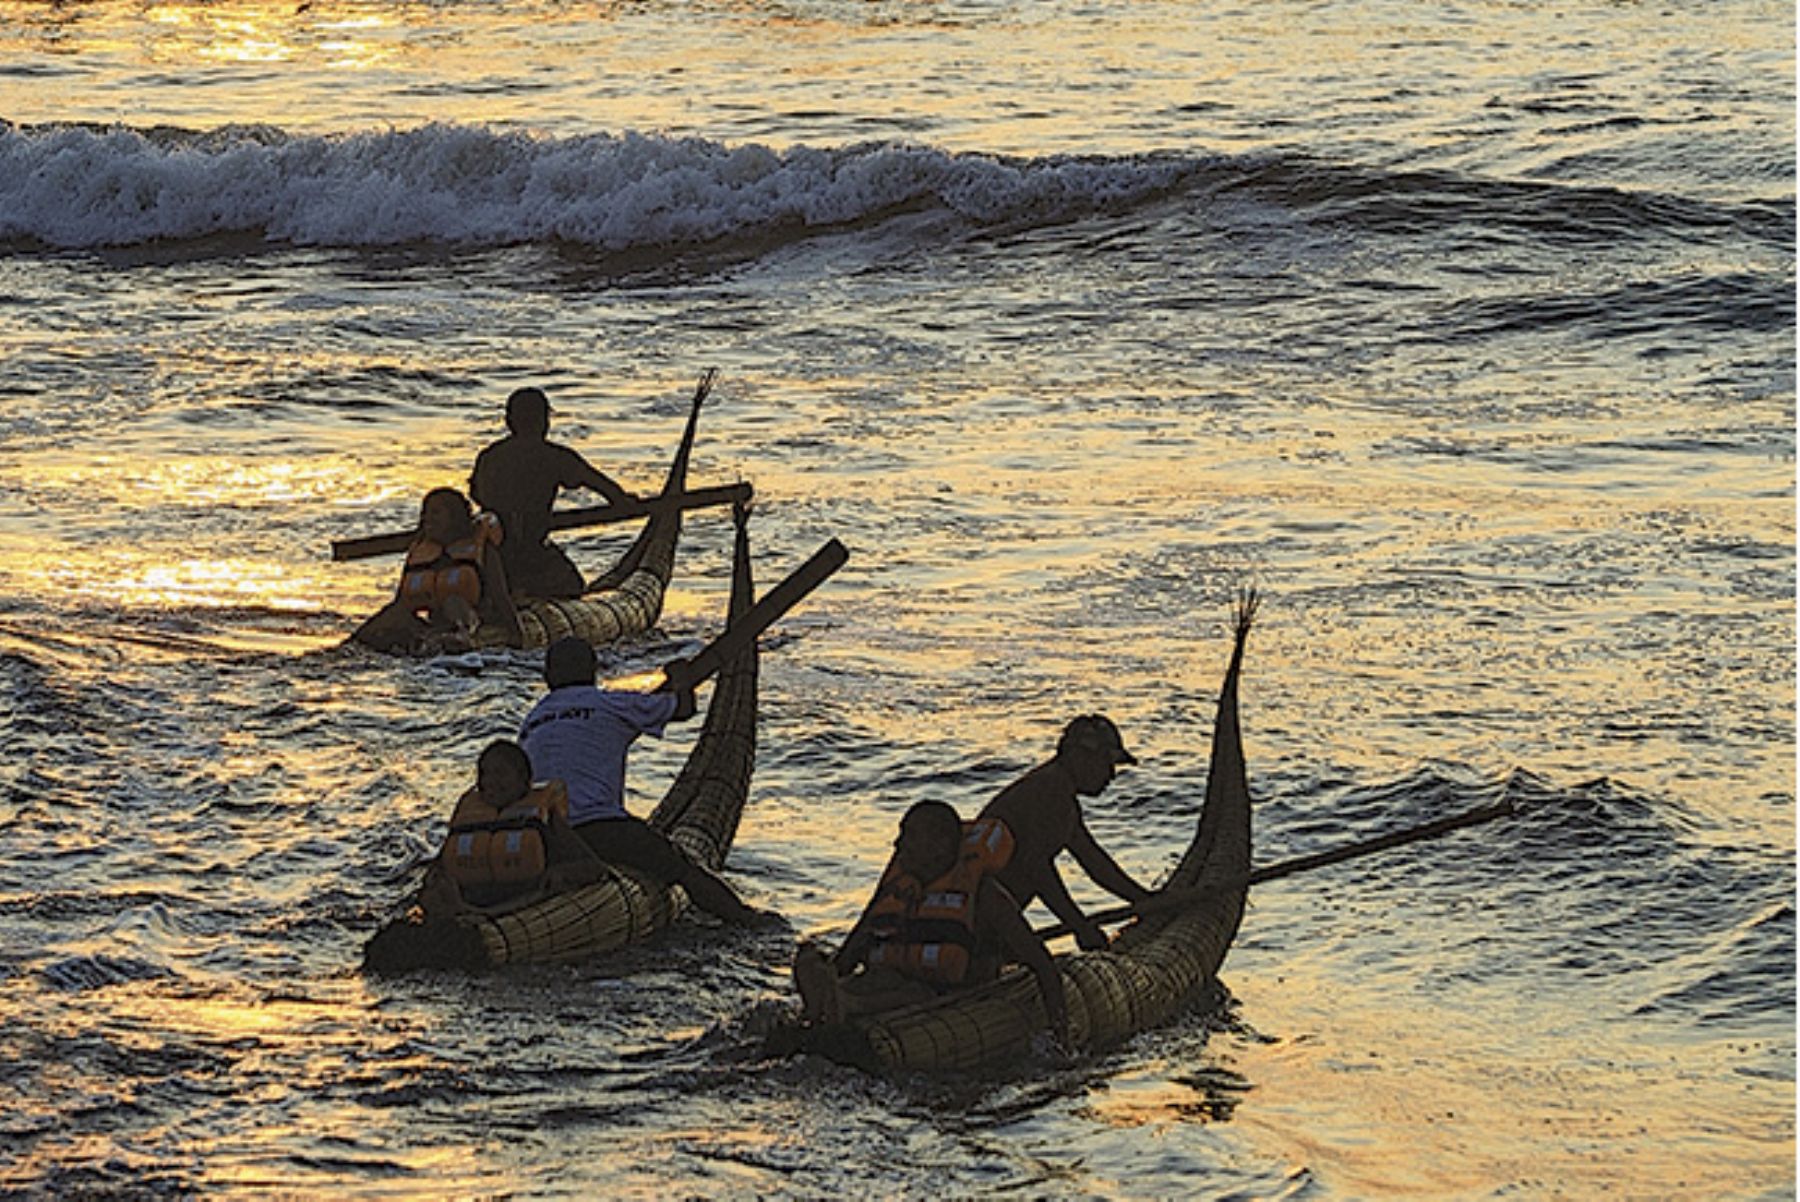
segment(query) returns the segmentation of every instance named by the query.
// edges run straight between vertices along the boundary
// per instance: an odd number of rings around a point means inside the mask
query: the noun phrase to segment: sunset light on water
[[[1703,10],[1580,4],[766,3],[120,3],[7,5],[0,35],[0,669],[1,1191],[23,1196],[1469,1198],[1763,1199],[1794,1196],[1794,27],[1792,7],[1735,0]],[[609,955],[483,971],[364,972],[365,946],[408,911],[486,749],[547,694],[542,646],[388,657],[344,641],[397,591],[399,552],[333,560],[334,542],[414,530],[429,489],[464,489],[518,387],[547,393],[551,432],[639,496],[662,488],[703,371],[717,368],[686,466],[686,487],[754,486],[747,536],[759,596],[835,537],[850,557],[762,636],[755,687],[754,774],[719,876],[773,921],[732,928],[701,912]],[[1081,806],[1095,840],[1147,887],[1177,873],[1201,815],[1241,594],[1261,593],[1238,685],[1253,864],[1266,867],[1504,803],[1509,817],[1254,885],[1215,981],[1126,1037],[1064,1056],[1041,1043],[980,1071],[875,1073],[771,1048],[798,1003],[789,967],[800,939],[843,940],[870,899],[910,806],[947,801],[965,819],[1053,751],[1070,718],[1106,713],[1136,760]],[[647,694],[725,627],[735,540],[728,506],[687,511],[651,628],[599,648],[600,683]],[[624,804],[648,817],[697,759],[720,683],[702,685],[698,714],[632,746]],[[590,582],[628,554],[642,519],[554,534]],[[1061,875],[1086,913],[1121,904],[1065,854]],[[1057,940],[1071,985],[1096,962]]]

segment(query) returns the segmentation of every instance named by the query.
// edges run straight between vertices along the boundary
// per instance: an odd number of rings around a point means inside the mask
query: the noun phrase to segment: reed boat
[[[1205,799],[1194,838],[1164,886],[1164,894],[1182,896],[1181,904],[1143,914],[1120,932],[1107,949],[1063,954],[1054,959],[1065,986],[1072,1052],[1102,1049],[1166,1021],[1204,995],[1223,962],[1244,913],[1251,863],[1251,803],[1239,731],[1238,690],[1243,653],[1256,608],[1256,595],[1247,592],[1236,607],[1233,651],[1219,698]],[[995,982],[892,1011],[852,1017],[840,1024],[790,1028],[770,1036],[771,1051],[807,1050],[868,1071],[957,1071],[1028,1059],[1034,1037],[1049,1026],[1034,978],[1022,967],[1012,966]]]
[[[515,643],[508,631],[496,623],[483,623],[471,641],[476,648],[511,646],[540,649],[564,637],[576,636],[598,648],[649,631],[660,617],[664,595],[671,576],[682,525],[682,510],[672,507],[654,515],[612,569],[590,583],[582,596],[568,599],[520,599],[517,604],[521,638]],[[681,442],[664,482],[664,496],[674,496],[684,488],[698,417],[707,389],[703,387],[695,396]]]
[[[415,907],[376,933],[364,950],[364,969],[374,973],[430,968],[481,970],[512,964],[565,962],[587,959],[648,938],[674,922],[689,905],[685,891],[627,867],[606,864],[602,878],[592,883],[502,911],[465,910],[450,918],[426,919]],[[675,781],[647,820],[697,862],[715,871],[721,868],[739,826],[754,766],[758,693],[758,652],[753,639],[718,672],[700,735]],[[738,512],[730,616],[734,622],[751,608],[753,589],[746,513]]]

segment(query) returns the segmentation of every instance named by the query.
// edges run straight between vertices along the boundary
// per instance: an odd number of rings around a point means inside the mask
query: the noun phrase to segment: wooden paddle
[[[752,497],[752,487],[747,481],[731,485],[706,487],[633,500],[625,503],[600,505],[553,512],[548,523],[551,531],[624,522],[650,516],[669,508],[688,510],[747,502]],[[355,560],[406,551],[417,534],[416,530],[333,540],[330,552],[334,561]]]
[[[1296,858],[1253,870],[1248,876],[1248,883],[1253,885],[1423,840],[1513,814],[1515,810],[1513,803],[1507,800],[1337,849]],[[1097,924],[1110,924],[1184,905],[1205,887],[1159,893],[1139,903],[1098,912],[1089,917]],[[1068,924],[1057,924],[1035,932],[1045,941],[1073,934]]]
[[[678,692],[690,690],[718,671],[755,640],[770,625],[784,615],[828,578],[847,561],[848,551],[840,541],[833,537],[805,562],[767,592],[736,621],[692,657],[675,661],[665,668],[666,677],[659,690]]]

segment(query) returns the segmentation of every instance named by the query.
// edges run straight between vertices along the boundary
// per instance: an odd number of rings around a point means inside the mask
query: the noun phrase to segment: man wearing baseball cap
[[[498,516],[505,536],[498,547],[505,572],[512,589],[521,595],[542,598],[580,597],[585,587],[583,576],[560,548],[548,541],[550,515],[561,489],[588,488],[615,505],[632,499],[628,492],[571,448],[547,440],[551,408],[543,390],[527,386],[511,392],[505,409],[509,435],[479,453],[471,477],[470,495],[486,510]]]
[[[1107,946],[1106,933],[1082,913],[1067,890],[1054,860],[1066,848],[1095,883],[1133,905],[1150,897],[1152,892],[1135,882],[1094,839],[1083,821],[1079,797],[1098,796],[1113,779],[1118,766],[1138,763],[1125,748],[1118,727],[1106,715],[1083,714],[1069,721],[1060,738],[1055,756],[1003,790],[981,811],[981,818],[996,818],[1005,823],[1016,841],[1013,856],[998,878],[1023,908],[1037,897],[1075,933],[1080,947],[1090,950]]]

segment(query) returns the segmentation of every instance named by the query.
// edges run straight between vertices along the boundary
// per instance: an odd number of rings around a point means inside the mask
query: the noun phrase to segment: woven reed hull
[[[403,918],[377,934],[370,947],[383,942],[383,963],[417,967],[450,967],[477,970],[510,964],[563,962],[586,959],[648,938],[674,922],[687,908],[686,893],[629,868],[609,865],[601,880],[503,914],[469,913],[459,916],[450,938],[428,926],[408,926]],[[724,668],[717,678],[701,734],[678,776],[648,820],[694,859],[710,869],[720,869],[738,828],[754,767],[759,664],[753,645]],[[731,610],[733,619],[751,604],[752,588],[747,531],[740,521],[736,545]]]
[[[1251,807],[1238,720],[1237,691],[1244,645],[1255,606],[1252,596],[1240,605],[1234,651],[1220,695],[1205,805],[1194,838],[1166,885],[1199,892],[1185,908],[1133,922],[1106,950],[1060,955],[1055,962],[1064,984],[1072,1042],[1077,1049],[1101,1049],[1164,1022],[1189,1005],[1218,973],[1243,916],[1251,857]],[[1016,966],[992,984],[885,1014],[860,1018],[808,1041],[812,1049],[858,1066],[880,1070],[966,1070],[1028,1058],[1032,1038],[1049,1025],[1033,976]]]
[[[653,552],[642,554],[639,568],[627,574],[616,587],[570,599],[539,599],[522,602],[517,606],[522,638],[514,645],[507,632],[492,623],[481,626],[473,640],[478,647],[517,646],[529,649],[543,648],[564,637],[575,636],[598,648],[650,631],[660,616],[666,588],[672,572],[679,521],[678,516],[659,533]]]
[[[1162,925],[1156,937],[1126,951],[1114,949],[1064,955],[1055,960],[1064,984],[1072,1044],[1078,1051],[1104,1048],[1165,1022],[1187,1007],[1217,972],[1243,913],[1242,891],[1222,890],[1216,898]],[[1035,981],[1024,969],[1012,968],[991,986],[857,1024],[861,1047],[851,1041],[851,1061],[883,1070],[956,1071],[1028,1059],[1033,1038],[1049,1025]]]

